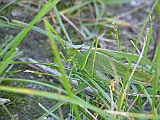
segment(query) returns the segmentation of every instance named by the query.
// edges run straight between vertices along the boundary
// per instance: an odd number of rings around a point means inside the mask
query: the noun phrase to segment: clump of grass
[[[54,111],[60,108],[65,104],[69,105],[69,111],[67,118],[71,119],[130,119],[134,118],[145,119],[151,118],[152,119],[159,119],[159,101],[156,99],[157,95],[159,80],[159,66],[160,57],[158,53],[160,50],[160,43],[158,44],[156,53],[153,61],[148,60],[146,57],[147,54],[152,32],[152,24],[149,30],[146,39],[146,43],[143,47],[139,58],[134,55],[140,39],[145,28],[149,20],[149,18],[158,3],[158,0],[155,1],[144,23],[140,33],[137,40],[129,61],[128,62],[126,71],[125,76],[121,77],[121,82],[117,89],[114,85],[114,81],[107,85],[100,81],[97,82],[95,77],[87,71],[79,68],[82,67],[77,63],[73,65],[71,69],[64,68],[62,61],[55,43],[55,40],[59,41],[65,50],[67,48],[67,44],[73,46],[74,41],[70,38],[69,34],[66,29],[64,24],[61,19],[61,15],[65,19],[69,21],[62,13],[64,14],[68,13],[72,15],[72,13],[81,8],[84,7],[92,2],[95,9],[95,16],[96,22],[92,24],[83,24],[80,32],[76,29],[84,40],[89,40],[93,39],[96,34],[103,30],[103,23],[98,20],[103,17],[105,10],[105,3],[102,1],[98,1],[102,7],[100,11],[98,2],[90,0],[91,1],[80,2],[80,4],[75,5],[68,8],[59,12],[56,6],[56,4],[60,1],[56,0],[52,2],[51,1],[47,2],[40,11],[35,17],[29,24],[20,21],[6,22],[0,21],[4,28],[5,27],[18,28],[23,27],[23,30],[7,45],[4,49],[0,51],[0,57],[3,58],[0,65],[0,75],[4,72],[6,68],[9,64],[41,64],[53,67],[51,64],[42,63],[38,62],[34,63],[20,62],[13,62],[14,59],[17,53],[16,48],[22,40],[26,35],[28,31],[32,29],[36,31],[49,37],[51,48],[59,66],[53,66],[58,70],[60,74],[56,75],[57,78],[63,87],[64,88],[59,88],[56,86],[34,80],[30,80],[21,78],[1,78],[1,80],[16,81],[32,83],[45,86],[57,91],[57,93],[52,93],[48,91],[44,92],[44,91],[22,88],[4,86],[0,85],[0,90],[19,93],[26,94],[30,94],[44,97],[60,101],[56,105],[49,109],[47,109],[40,102],[39,105],[45,112],[42,116],[39,117],[39,120],[49,115],[57,119],[63,119],[58,116],[54,114]],[[44,21],[45,26],[46,30],[33,26],[40,19],[53,8],[58,22],[61,27],[63,33],[66,37],[67,41],[64,41],[59,35],[51,24],[45,20]],[[140,72],[140,70],[143,75],[142,69],[146,75],[152,75],[148,81],[141,81],[146,84],[132,83],[131,79],[136,72]],[[143,94],[149,102],[152,109],[152,114],[144,113],[141,94]],[[122,54],[127,56],[127,53],[122,53],[122,48],[121,48],[117,31],[116,32],[116,38],[120,52],[109,52],[114,61],[114,55],[118,54],[123,58]],[[112,68],[114,72],[113,74],[108,74],[108,79],[110,79],[114,76],[117,81],[119,81],[119,77],[117,73],[116,66],[111,63]],[[83,59],[86,63],[89,58],[91,53],[90,48],[85,55],[87,59]],[[84,92],[88,86],[91,91],[92,95],[90,95]],[[153,88],[152,95],[148,93],[147,88],[148,86]],[[77,88],[75,89],[71,83],[74,79],[77,83]],[[3,106],[7,112],[10,118],[14,119],[4,105]],[[136,94],[136,96],[130,93],[131,87]],[[95,64],[96,54],[94,54],[93,60],[93,64]],[[150,67],[146,67],[146,61],[150,61],[149,62]],[[118,63],[127,65],[120,59]],[[69,23],[75,28],[78,28],[70,21]],[[77,51],[82,49],[83,45],[79,47],[77,47]],[[40,74],[42,73],[34,72],[36,74]],[[137,63],[133,65],[133,61]],[[142,76],[138,76],[140,80]],[[110,22],[112,25],[113,19]],[[95,50],[96,53],[99,50]],[[70,51],[74,53],[76,51]],[[82,68],[86,66],[84,64]]]

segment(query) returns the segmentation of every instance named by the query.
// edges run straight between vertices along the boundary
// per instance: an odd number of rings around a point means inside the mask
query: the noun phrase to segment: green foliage
[[[144,56],[138,56],[134,54],[139,43],[139,41],[153,11],[156,6],[159,15],[159,9],[158,0],[155,1],[142,27],[132,53],[122,52],[122,48],[119,41],[119,32],[116,31],[116,41],[119,51],[114,51],[106,49],[102,49],[98,48],[98,38],[94,36],[101,33],[104,29],[103,24],[110,26],[113,21],[118,24],[123,22],[114,18],[108,18],[107,21],[98,21],[104,17],[106,4],[119,4],[132,1],[130,0],[96,0],[78,1],[79,3],[59,11],[56,5],[60,0],[49,0],[43,7],[31,22],[28,24],[21,21],[13,20],[10,23],[7,18],[0,16],[6,19],[6,22],[0,20],[0,28],[6,28],[4,27],[23,29],[15,38],[12,36],[7,36],[1,41],[0,48],[0,75],[9,74],[13,74],[19,72],[19,70],[11,71],[5,71],[9,64],[22,64],[26,65],[31,64],[35,64],[49,66],[57,70],[59,74],[54,75],[43,72],[33,72],[34,75],[41,74],[48,76],[55,76],[63,87],[61,88],[58,86],[44,82],[40,82],[36,80],[32,80],[20,78],[0,78],[1,80],[35,84],[44,86],[58,92],[56,93],[51,92],[25,88],[12,87],[0,84],[0,90],[12,93],[13,92],[17,93],[34,95],[43,97],[53,99],[58,101],[56,105],[49,109],[45,108],[45,106],[40,103],[37,104],[46,112],[37,120],[45,119],[43,118],[50,115],[57,119],[62,119],[53,113],[58,109],[66,105],[69,107],[68,119],[98,119],[100,118],[105,120],[110,119],[125,119],[129,118],[140,119],[147,119],[160,118],[158,107],[155,106],[160,102],[156,99],[157,92],[159,89],[159,77],[160,57],[158,53],[160,50],[160,44],[158,45],[154,60],[152,61],[146,58],[153,31],[153,25],[150,26],[146,41],[146,45],[143,50]],[[24,62],[14,61],[18,54],[17,47],[21,42],[22,40],[31,29],[48,36],[53,55],[56,59],[57,65],[53,65],[49,63],[31,62]],[[88,40],[93,40],[90,46],[82,45],[73,45],[74,41],[70,37],[69,31],[67,31],[66,27],[61,17],[62,16],[68,13],[72,16],[78,14],[78,10],[82,9],[83,12],[88,10],[88,4],[94,8],[94,12],[95,22],[91,23],[82,23],[80,31],[77,30],[82,38],[84,43]],[[44,20],[45,30],[34,26],[43,16],[47,14],[50,10],[54,10],[56,17],[57,26],[59,25],[63,32],[67,40],[63,40],[58,33],[47,20]],[[59,41],[63,48],[67,53],[66,59],[72,64],[71,68],[65,68],[62,63],[62,59],[59,53],[55,40]],[[152,106],[152,114],[147,114],[143,113],[142,99],[138,94],[143,94],[149,102],[149,105]],[[4,108],[10,118],[14,119],[8,109],[3,105]],[[84,92],[88,87],[91,92],[92,96]],[[77,83],[76,89],[72,86],[72,81],[76,81]],[[4,9],[16,1],[13,1],[6,6],[0,9],[1,12]],[[41,1],[37,4],[41,9]],[[137,96],[136,97],[131,93],[135,92]],[[23,101],[18,101],[19,104],[23,104]],[[29,3],[28,6],[25,10],[29,9]],[[109,30],[107,33],[111,33]]]

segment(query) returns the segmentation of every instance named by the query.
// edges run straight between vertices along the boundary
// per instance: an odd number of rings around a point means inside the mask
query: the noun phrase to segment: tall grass
[[[84,41],[91,40],[98,34],[103,33],[101,32],[106,30],[103,28],[103,24],[99,20],[103,18],[105,13],[105,6],[108,2],[101,0],[97,1],[93,0],[83,1],[79,1],[79,4],[76,4],[60,11],[58,9],[58,4],[59,0],[50,1],[46,3],[32,21],[28,24],[21,21],[14,20],[11,22],[5,22],[0,19],[0,28],[9,27],[9,28],[22,29],[22,30],[5,48],[0,51],[0,58],[2,58],[0,62],[0,74],[1,76],[6,73],[6,68],[11,64],[38,64],[53,67],[61,74],[56,75],[56,76],[63,88],[34,80],[30,80],[22,78],[13,78],[1,77],[0,80],[5,81],[23,82],[32,83],[45,86],[52,89],[57,91],[57,93],[54,93],[47,91],[46,92],[38,90],[14,87],[4,86],[0,85],[0,90],[5,91],[18,93],[25,94],[30,94],[52,99],[60,101],[56,105],[49,109],[47,109],[39,102],[39,106],[46,112],[36,119],[40,120],[49,115],[57,119],[63,119],[53,113],[59,108],[64,106],[64,104],[68,104],[70,106],[68,115],[65,116],[69,119],[97,119],[101,118],[106,120],[109,119],[148,119],[160,119],[159,102],[157,96],[157,92],[159,89],[159,72],[160,56],[157,51],[160,51],[160,42],[158,44],[154,60],[149,62],[154,64],[146,68],[146,63],[141,60],[144,52],[144,58],[148,60],[147,55],[150,41],[152,37],[153,27],[151,24],[148,34],[146,36],[146,45],[143,46],[143,50],[141,55],[138,60],[136,65],[131,62],[134,61],[134,57],[128,64],[128,68],[121,84],[116,88],[118,92],[112,91],[111,85],[105,85],[111,89],[104,89],[100,83],[96,82],[94,77],[90,75],[85,71],[77,71],[79,65],[73,65],[71,69],[65,68],[62,63],[62,58],[59,54],[55,40],[61,43],[62,47],[66,50],[66,45],[73,45],[74,42],[71,38],[68,32],[62,19],[65,19],[61,14],[66,15],[67,13],[71,16],[78,14],[78,10],[82,9],[86,9],[86,6],[91,4],[95,11],[95,23],[92,24],[88,23],[81,24],[81,30],[75,32],[81,32],[80,36]],[[31,29],[36,31],[47,36],[48,36],[53,54],[57,60],[58,66],[55,66],[48,63],[35,62],[24,62],[14,61],[18,53],[16,49],[26,35]],[[57,23],[58,23],[67,39],[66,41],[63,39],[47,20],[43,20],[44,22],[45,30],[33,25],[39,20],[50,11],[54,11]],[[153,81],[148,80],[145,85],[137,83],[138,84],[131,84],[132,73],[129,75],[130,71],[129,71],[132,66],[136,67],[132,72],[137,72],[137,67],[138,67],[145,72],[153,76]],[[158,0],[155,1],[146,19],[145,20],[141,30],[136,41],[132,54],[136,52],[141,37],[143,33],[151,15],[155,9],[156,5],[158,5]],[[138,110],[142,110],[143,108],[141,100],[143,100],[140,94],[143,94],[149,102],[149,104],[152,108],[152,114],[143,113]],[[111,1],[109,0],[108,3],[109,4],[131,1],[132,0],[125,0],[121,1],[113,0]],[[8,109],[3,104],[3,107],[8,114],[8,118],[14,119]],[[121,48],[118,36],[118,32],[116,31],[118,47],[121,53]],[[113,21],[119,21],[114,18],[108,22],[104,22],[111,26]],[[71,83],[74,79],[77,83],[77,88],[75,89]],[[91,91],[91,95],[84,92],[88,86]],[[130,91],[131,86],[135,93],[136,90],[136,96],[132,95]],[[0,9],[0,11],[6,9],[9,5],[13,3],[13,1],[4,7]],[[148,92],[147,86],[152,87],[152,94]],[[142,65],[138,65],[140,61],[141,61]],[[50,75],[46,73],[43,74],[50,76]],[[72,27],[76,27],[73,23]],[[101,6],[101,9],[98,7]],[[121,60],[118,61],[121,63]],[[152,84],[148,83],[151,82]]]

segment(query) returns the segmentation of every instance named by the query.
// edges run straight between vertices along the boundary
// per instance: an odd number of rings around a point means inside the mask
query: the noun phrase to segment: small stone
[[[4,104],[10,102],[10,99],[2,98],[0,98],[0,103]]]
[[[41,78],[42,78],[42,74],[38,74],[38,77]]]

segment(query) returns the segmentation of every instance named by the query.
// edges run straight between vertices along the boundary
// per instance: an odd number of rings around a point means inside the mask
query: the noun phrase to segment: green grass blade
[[[53,107],[49,109],[50,112],[54,112],[56,110],[64,104],[67,102],[62,101],[60,102],[59,102]],[[75,91],[72,93],[75,95],[79,93],[84,90],[87,86],[86,84],[81,84],[81,86]],[[46,113],[44,114],[40,117],[39,116],[38,120],[42,120],[42,119],[50,114]]]
[[[63,120],[63,119],[57,116],[48,110],[40,103],[38,105],[45,111],[50,115],[58,120]]]
[[[145,87],[141,84],[138,85],[142,88],[140,89],[143,89],[143,91],[146,96],[146,97],[148,100],[151,106],[152,104],[152,100],[146,89],[143,88]]]
[[[86,72],[82,71],[82,72],[85,76],[86,78],[90,80],[93,85],[102,93],[109,102],[111,102],[111,99],[101,87],[89,76]],[[117,106],[114,102],[113,104],[116,109],[117,107]]]
[[[65,43],[64,42],[61,38],[56,31],[50,24],[51,23],[47,23],[49,27],[53,32],[56,36],[58,40],[61,44],[64,48],[65,47]],[[47,22],[47,21],[46,20],[46,22]],[[63,27],[64,27],[64,26],[63,25]]]
[[[21,82],[30,83],[41,85],[42,85],[48,88],[52,88],[53,90],[60,91],[65,94],[67,94],[67,90],[66,92],[65,90],[55,86],[45,83],[33,80],[26,79],[12,78],[0,78],[2,81],[12,81],[19,82],[17,81]]]
[[[144,57],[147,57],[147,54],[149,47],[152,35],[153,25],[154,24],[151,24],[149,30],[148,28],[147,37],[146,46],[144,52]]]
[[[3,60],[3,63],[0,67],[0,76],[2,73],[10,63],[16,55],[18,52],[19,51],[15,51],[10,55],[12,56],[8,57],[4,62]]]
[[[96,2],[100,2],[100,3],[102,7],[101,9],[102,9],[98,17],[98,18],[102,18],[106,10],[106,7],[103,1],[104,0],[99,0]]]
[[[58,21],[67,39],[70,44],[72,44],[72,41],[69,36],[64,26],[64,24],[63,24],[60,16],[56,6],[54,6],[54,10]]]
[[[68,93],[68,95],[72,98],[73,97],[73,93],[72,92],[68,81],[66,75],[63,65],[61,61],[61,59],[59,55],[58,49],[56,44],[55,41],[52,36],[50,27],[48,23],[48,21],[47,23],[45,19],[44,22],[45,26],[47,33],[48,31],[48,36],[50,41],[50,45],[53,53],[57,60],[58,64],[60,68],[59,68],[62,75],[62,77],[64,81],[63,82],[60,77],[60,81],[61,83]],[[80,117],[78,111],[77,106],[73,104],[73,106],[74,112],[78,120],[80,120]]]
[[[153,95],[152,102],[153,100],[152,105],[152,114],[157,114],[155,107],[157,107],[155,105],[156,97],[155,96],[157,92],[158,86],[158,82],[160,82],[159,80],[159,76],[160,62],[160,56],[159,52],[156,52],[156,58],[155,59],[156,63],[155,74],[155,78],[154,76],[152,87],[153,85]],[[160,41],[159,41],[157,49],[157,51],[160,51]]]
[[[86,63],[90,54],[91,50],[94,45],[94,43],[95,43],[97,39],[94,39],[90,47],[86,53],[85,54],[80,63],[80,70],[84,70],[84,68],[86,65]]]
[[[46,92],[38,90],[34,90],[30,89],[22,88],[9,87],[5,86],[0,86],[0,90],[11,92],[21,93],[24,94],[28,94],[40,96],[48,98],[53,98],[51,99],[59,100],[72,103],[73,104],[79,105],[80,104],[86,107],[87,108],[88,108],[97,112],[102,118],[107,119],[106,116],[110,116],[108,117],[113,118],[113,120],[115,120],[112,116],[105,112],[106,111],[101,110],[98,108],[84,101],[85,100],[77,99],[73,98],[59,94],[55,94],[50,92]]]
[[[2,106],[5,110],[11,119],[12,120],[16,120],[14,118],[7,108],[3,103],[2,104],[0,100],[0,105],[2,105]]]
[[[67,91],[70,96],[72,96],[72,94],[69,83],[68,82],[65,71],[63,65],[61,61],[61,58],[60,58],[57,46],[53,38],[52,37],[52,36],[49,24],[45,19],[44,22],[45,26],[47,33],[48,31],[48,36],[50,41],[50,45],[54,56],[56,57],[58,64],[60,68],[59,68],[63,77],[64,81],[60,80],[62,81],[60,81],[61,83]]]
[[[9,6],[17,1],[18,0],[13,0],[9,2],[7,2],[9,3],[5,5],[5,6],[0,9],[0,13],[2,11]]]
[[[88,1],[81,2],[81,3],[70,7],[66,9],[61,11],[61,13],[66,14],[67,13],[71,13],[80,8],[94,1],[92,0],[86,0]]]
[[[98,37],[93,38],[96,40],[94,40],[96,43],[94,53],[93,59],[94,57],[92,67],[92,74],[91,74],[93,77],[94,68],[95,70],[94,65],[96,61],[96,55],[98,43]]]
[[[17,28],[21,27],[17,25],[12,23],[9,23],[8,19],[7,18],[7,22],[5,22],[1,20],[0,21],[0,28],[6,28],[4,27],[13,28]],[[2,17],[2,16],[1,15],[1,17]]]
[[[7,74],[5,75],[9,74],[7,75],[12,74],[13,74],[21,72],[21,70],[12,70],[14,71],[2,72],[1,76],[2,75]]]
[[[52,34],[53,38],[61,43],[61,44],[64,45],[64,41],[65,41],[66,44],[69,44],[67,41],[63,40],[63,42],[61,41],[62,39],[61,38],[57,38],[57,36],[59,36],[57,32],[53,30],[53,27],[50,27],[55,34],[55,35],[54,34]],[[40,28],[35,26],[32,26],[32,28],[31,29],[34,30],[42,34],[43,34],[47,36],[48,34],[47,34],[47,31],[44,30]],[[21,25],[22,28],[22,26],[25,27],[28,26],[29,24],[20,21],[17,21],[17,20],[12,20],[12,22],[14,22],[15,24],[13,24],[13,26],[16,26],[16,25]],[[18,28],[18,27],[17,27]],[[56,36],[55,36],[56,35]],[[60,39],[61,39],[61,40]]]
[[[158,3],[159,0],[155,0],[155,1],[149,13],[148,14],[147,18],[145,20],[140,32],[136,41],[136,47],[138,45],[141,38],[143,32],[145,28],[145,27],[147,24],[151,16],[151,15],[153,12],[155,8]],[[135,46],[132,52],[134,54],[136,51],[136,49]]]
[[[107,108],[108,109],[110,109],[110,104],[109,106],[108,100],[107,102],[105,98],[108,98],[109,101],[110,99],[110,98],[107,94],[103,94],[104,96],[99,95],[99,94],[96,89],[93,88],[93,86],[91,86],[91,84],[84,79],[77,75],[75,75],[76,77],[80,79],[85,83],[87,84],[85,85],[87,85],[93,90],[93,94],[94,92],[96,96],[98,96],[105,105]],[[98,86],[97,82],[95,86],[97,86],[99,89],[99,84]],[[104,93],[102,89],[101,89],[98,91],[102,90],[102,93]],[[93,81],[92,78],[91,81]],[[90,78],[90,77],[89,76],[89,78]]]
[[[0,56],[3,56],[6,51],[11,48],[10,52],[9,52],[4,60],[8,58],[16,48],[22,40],[24,37],[35,23],[42,17],[52,8],[54,7],[52,6],[55,6],[59,1],[60,0],[55,0],[52,2],[48,1],[46,4],[40,11],[36,16],[30,23],[29,26],[28,26],[21,31],[13,40],[0,54]],[[12,48],[10,47],[13,46]]]

